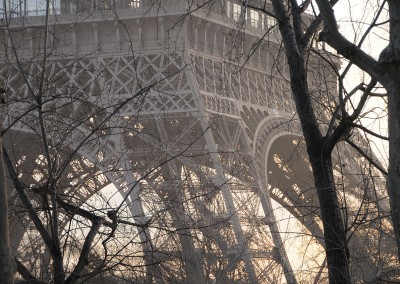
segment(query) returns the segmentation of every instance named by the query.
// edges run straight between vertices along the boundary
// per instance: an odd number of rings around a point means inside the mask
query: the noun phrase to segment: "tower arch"
[[[125,6],[111,5],[113,1],[96,1],[89,6],[73,1],[61,1],[64,5],[49,18],[50,36],[43,46],[44,16],[9,17],[9,28],[0,36],[7,52],[1,50],[0,76],[12,95],[6,119],[15,129],[24,129],[27,125],[40,134],[39,116],[30,99],[36,96],[41,88],[45,90],[46,130],[53,149],[61,142],[76,150],[76,160],[87,160],[96,166],[105,177],[104,184],[111,183],[126,197],[131,215],[119,223],[133,226],[141,245],[130,251],[128,244],[118,244],[126,250],[121,265],[133,269],[125,281],[147,283],[175,282],[258,283],[278,283],[285,278],[287,282],[296,283],[296,277],[282,241],[271,201],[273,197],[299,219],[311,233],[323,235],[315,226],[318,207],[311,194],[303,194],[301,186],[288,182],[279,166],[278,158],[287,154],[281,147],[302,148],[293,143],[301,134],[290,95],[290,87],[285,78],[285,62],[279,54],[279,39],[273,31],[271,18],[262,23],[254,18],[249,20],[250,28],[245,32],[236,30],[234,18],[239,15],[231,0],[204,9],[198,8],[184,21],[189,2],[181,0],[119,1]],[[261,48],[247,62],[241,58],[258,40]],[[70,191],[66,199],[77,197],[82,204],[92,193]],[[72,187],[81,182],[78,170],[65,183]],[[308,168],[299,162],[302,178],[309,177]],[[102,231],[117,246],[118,241],[107,228]],[[138,256],[141,269],[135,267],[135,262],[128,262],[132,254]],[[12,54],[12,41],[21,43]],[[272,36],[266,41],[263,36],[268,29]],[[278,66],[283,74],[273,72],[273,66]],[[52,52],[42,50],[48,43]],[[104,222],[112,223],[112,219],[104,216]],[[92,132],[94,140],[85,139]],[[280,186],[287,191],[273,191]],[[66,158],[65,167],[71,166]]]

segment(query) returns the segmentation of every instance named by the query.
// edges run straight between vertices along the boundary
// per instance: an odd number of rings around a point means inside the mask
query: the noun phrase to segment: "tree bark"
[[[15,265],[14,261],[12,257],[10,247],[8,215],[8,204],[6,182],[5,175],[5,171],[3,159],[2,140],[0,136],[0,283],[14,283],[14,279]]]
[[[400,259],[400,6],[397,0],[387,0],[389,8],[390,36],[388,46],[381,53],[378,62],[342,36],[338,30],[336,21],[331,4],[326,0],[316,0],[324,22],[324,30],[320,34],[320,40],[324,41],[331,45],[335,50],[371,76],[376,79],[384,86],[387,91],[388,97],[388,121],[389,143],[389,162],[387,182],[387,188],[391,206],[391,213],[398,251],[399,261]]]
[[[336,190],[332,167],[331,154],[331,149],[324,149],[326,138],[322,136],[312,103],[310,94],[308,88],[307,71],[305,65],[305,59],[304,48],[297,43],[295,33],[285,7],[282,0],[273,0],[272,4],[279,23],[279,27],[288,61],[290,75],[291,87],[292,92],[304,136],[318,194],[323,225],[324,228],[325,248],[327,258],[329,279],[330,283],[351,283],[350,274],[348,264],[348,253],[346,253],[346,237],[345,230]]]
[[[396,83],[387,89],[388,93],[388,116],[389,146],[389,165],[387,181],[387,189],[390,200],[392,221],[397,243],[398,254],[400,257],[400,84]]]
[[[393,223],[393,227],[396,238],[398,254],[400,260],[400,74],[400,7],[398,1],[393,0],[389,0],[390,36],[389,44],[382,52],[379,57],[379,62],[383,69],[387,72],[383,78],[382,83],[386,88],[388,96],[388,115],[389,145],[389,165],[387,181],[387,188],[390,201],[392,219]]]
[[[351,283],[350,274],[348,264],[348,254],[345,229],[339,205],[332,167],[331,154],[327,155],[322,155],[318,157],[310,157],[310,161],[312,166],[313,174],[316,187],[320,204],[321,216],[324,228],[325,250],[326,249],[329,278],[329,283]]]

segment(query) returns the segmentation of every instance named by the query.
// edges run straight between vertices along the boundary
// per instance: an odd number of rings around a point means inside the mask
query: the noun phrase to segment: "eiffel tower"
[[[286,214],[298,222],[313,247],[324,248],[323,236],[316,195],[299,124],[291,94],[288,72],[275,19],[243,6],[240,1],[134,0],[52,0],[47,7],[47,1],[27,1],[5,0],[2,17],[0,81],[6,93],[8,103],[3,108],[4,143],[10,154],[19,177],[27,187],[26,193],[36,207],[40,207],[44,199],[40,189],[48,181],[49,169],[53,169],[58,193],[66,201],[79,207],[96,198],[104,187],[113,188],[123,197],[117,212],[129,212],[126,223],[136,224],[130,230],[131,246],[125,260],[116,259],[127,266],[117,276],[130,283],[299,283],[293,259],[300,257],[292,252],[278,224],[277,207],[285,208]],[[49,281],[48,271],[39,271],[29,260],[49,265],[49,253],[34,241],[40,237],[17,197],[16,190],[11,190],[12,247],[27,267],[35,269],[36,276]],[[351,173],[360,173],[365,166],[360,159],[347,159],[355,154],[342,144],[337,152],[337,163],[346,164],[343,180],[355,200],[361,201],[366,191],[371,199],[379,199],[383,194],[365,189],[368,177]],[[317,58],[311,58],[310,79],[316,92],[336,92],[336,75]],[[362,264],[353,267],[354,274],[362,273],[362,279],[373,279],[379,268],[367,257]],[[317,259],[318,269],[307,268],[314,282],[327,281],[324,257]],[[367,253],[365,236],[355,235],[350,248],[361,257]],[[60,235],[64,233],[73,216],[64,216],[60,222]],[[388,210],[386,200],[373,207]],[[48,216],[43,212],[38,215],[46,221]],[[68,243],[68,236],[61,236],[62,242]],[[49,165],[46,155],[50,156],[53,166]],[[113,211],[108,207],[109,218]]]

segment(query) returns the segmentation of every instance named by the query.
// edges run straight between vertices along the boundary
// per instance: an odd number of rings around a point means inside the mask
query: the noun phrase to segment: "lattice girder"
[[[271,203],[271,197],[296,217],[309,232],[323,239],[318,214],[318,205],[308,165],[305,161],[305,151],[301,143],[295,144],[301,132],[296,115],[283,57],[279,50],[279,42],[271,33],[271,41],[260,44],[266,51],[258,51],[246,61],[239,57],[266,31],[251,29],[249,35],[241,31],[230,35],[232,19],[221,20],[221,11],[227,7],[211,5],[212,13],[199,9],[187,25],[175,25],[178,18],[187,7],[187,1],[157,1],[153,8],[116,10],[111,19],[109,11],[92,11],[83,15],[71,15],[53,27],[50,39],[54,46],[49,54],[43,54],[39,44],[43,31],[39,18],[34,23],[39,27],[10,30],[21,43],[21,64],[0,64],[0,81],[12,96],[10,104],[5,106],[4,125],[16,133],[23,133],[38,144],[43,140],[38,103],[33,98],[43,96],[43,123],[53,156],[60,156],[59,185],[68,200],[78,205],[88,200],[107,184],[112,183],[121,195],[126,197],[124,208],[131,211],[126,218],[142,225],[150,222],[149,228],[132,228],[133,255],[137,254],[138,274],[136,280],[160,283],[164,280],[172,282],[188,282],[196,275],[196,281],[275,283],[281,282],[284,274],[288,282],[293,276]],[[26,171],[21,175],[26,183],[40,185],[47,175],[40,148],[32,148],[28,157],[25,138],[13,138],[6,142],[11,150],[15,143],[15,162]],[[367,177],[357,178],[343,177],[343,192],[349,192],[363,211],[376,210],[373,216],[381,217],[384,207],[371,204],[384,195],[374,192]],[[327,68],[321,71],[330,83],[319,83],[319,68],[309,74],[313,92],[335,94],[335,78]],[[21,237],[30,222],[17,211],[16,234]],[[349,174],[357,171],[362,163],[352,163],[342,157],[338,157],[349,166],[345,170]],[[355,250],[366,251],[357,241],[365,240],[356,236],[351,240]],[[322,106],[335,107],[333,99],[321,102]],[[370,235],[375,231],[362,223],[361,228]],[[30,22],[13,19],[15,27]],[[9,40],[3,40],[6,50],[10,50]],[[391,257],[385,247],[383,257]],[[7,60],[13,61],[16,55],[8,55]],[[341,155],[349,149],[339,148]],[[49,55],[44,65],[43,55]],[[65,38],[54,36],[65,33]],[[72,153],[73,159],[64,158]]]

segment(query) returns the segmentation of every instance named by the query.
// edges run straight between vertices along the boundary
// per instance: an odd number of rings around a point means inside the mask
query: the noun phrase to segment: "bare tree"
[[[72,283],[104,274],[117,277],[124,277],[129,281],[153,281],[150,279],[173,279],[179,275],[161,275],[164,268],[154,272],[150,267],[178,256],[173,247],[189,238],[189,227],[181,222],[180,209],[174,203],[179,194],[173,192],[145,212],[136,194],[140,183],[144,183],[152,175],[158,176],[167,162],[182,154],[178,149],[172,157],[156,151],[161,142],[147,133],[141,134],[157,144],[150,148],[137,141],[144,127],[134,116],[142,110],[147,96],[151,90],[167,91],[169,81],[177,78],[185,67],[184,63],[169,62],[152,63],[156,70],[136,71],[138,65],[147,63],[131,55],[121,76],[132,76],[131,81],[109,97],[100,93],[110,94],[106,85],[100,85],[98,81],[107,80],[108,72],[123,63],[105,61],[101,64],[86,59],[91,52],[97,52],[97,46],[76,56],[73,43],[66,43],[57,34],[69,29],[69,25],[50,24],[50,17],[55,11],[51,1],[45,1],[46,5],[30,11],[25,7],[7,7],[8,1],[3,4],[5,19],[3,30],[3,40],[6,58],[2,65],[4,84],[10,88],[10,99],[5,106],[9,122],[2,132],[2,137],[6,141],[3,149],[9,181],[8,186],[15,189],[11,198],[13,205],[12,230],[15,260],[18,274],[26,281],[37,283],[51,279],[56,283]],[[90,198],[112,181],[123,194],[123,198],[118,205],[110,206],[106,199],[96,204],[86,203]],[[14,20],[23,22],[31,12],[43,15],[44,23],[42,27],[27,30],[13,27]],[[138,147],[142,145],[148,159],[128,160],[122,148],[116,148],[117,143],[130,143]],[[79,2],[82,7],[74,7],[82,13],[94,13],[90,8]],[[130,267],[131,271],[126,276],[116,272],[123,267]],[[159,252],[152,245],[170,247],[171,251]],[[186,255],[188,271],[193,267],[189,261],[194,256]],[[105,7],[99,7],[113,14],[113,8],[104,3]],[[133,45],[132,40],[126,38],[127,49]],[[118,29],[124,31],[123,23],[117,21]],[[52,60],[54,56],[66,58],[61,61]],[[164,103],[153,96],[153,103]],[[132,212],[125,213],[128,202]],[[133,110],[133,116],[123,115]],[[13,272],[5,265],[8,275]],[[155,214],[150,219],[144,214]],[[8,230],[2,230],[5,235],[9,236]],[[192,141],[183,148],[190,148]],[[7,213],[1,216],[7,221]],[[8,208],[3,205],[2,212]],[[129,36],[129,32],[120,36]]]
[[[11,199],[13,232],[16,264],[19,275],[27,281],[38,282],[52,280],[58,283],[95,280],[158,283],[165,281],[203,283],[214,280],[218,282],[280,282],[283,274],[289,283],[301,282],[302,276],[293,272],[269,202],[271,196],[304,226],[302,234],[326,249],[329,278],[332,283],[348,283],[353,279],[363,281],[363,274],[351,273],[362,262],[361,270],[371,264],[371,281],[380,281],[379,275],[397,277],[397,267],[391,262],[390,227],[383,209],[376,170],[371,165],[385,171],[368,152],[370,148],[354,128],[362,128],[358,120],[368,97],[372,95],[376,82],[375,78],[368,84],[361,84],[353,91],[364,94],[357,105],[351,100],[352,92],[346,92],[338,68],[339,60],[333,55],[315,47],[315,38],[324,17],[305,13],[311,2],[299,4],[295,1],[169,1],[148,1],[66,1],[59,7],[46,0],[46,6],[29,11],[22,7],[11,7],[3,21],[2,38],[5,57],[1,71],[4,87],[10,90],[10,100],[6,106],[8,123],[2,134],[5,146],[4,153],[11,188],[15,189]],[[269,141],[269,134],[297,127],[298,116],[306,144],[299,137]],[[269,108],[290,114],[276,121],[272,128],[261,127],[263,120],[269,116]],[[116,205],[99,190],[112,183],[123,196]],[[315,276],[315,283],[324,278],[323,262],[304,282]],[[365,156],[360,158],[343,145],[344,140]],[[281,82],[282,92],[271,98],[277,84],[274,80]],[[283,41],[285,54],[278,43],[268,43],[268,37]],[[225,26],[208,33],[212,22]],[[252,104],[261,104],[265,110],[254,111]],[[245,102],[238,112],[234,100]],[[308,175],[309,163],[312,167],[314,182]],[[189,55],[181,50],[185,48],[194,49]],[[280,76],[265,76],[265,70]],[[251,94],[265,89],[260,97]],[[272,178],[270,183],[265,182],[264,174]],[[260,171],[269,162],[268,172]],[[271,149],[267,158],[263,147]],[[368,234],[377,234],[376,238],[368,238]],[[316,187],[319,201],[314,198]]]
[[[392,93],[389,97],[389,126],[391,135],[389,137],[391,151],[389,164],[388,191],[391,198],[393,221],[396,235],[398,235],[397,215],[398,207],[398,198],[393,188],[396,183],[395,178],[398,174],[395,169],[397,148],[394,143],[398,125],[398,120],[393,106],[397,105],[395,98],[397,93],[397,60],[394,34],[396,30],[397,8],[393,1],[389,3],[391,34],[389,46],[381,55],[379,63],[360,49],[359,45],[346,40],[338,30],[338,24],[334,17],[333,6],[339,1],[316,1],[321,14],[315,13],[313,18],[305,14],[309,6],[313,7],[313,1],[273,1],[271,10],[268,1],[243,1],[242,6],[244,10],[241,14],[246,15],[246,8],[250,8],[274,17],[277,21],[285,50],[290,77],[291,90],[302,129],[318,195],[323,224],[330,283],[350,283],[349,260],[350,256],[348,246],[347,228],[344,223],[334,176],[332,157],[335,146],[341,141],[345,140],[360,150],[350,139],[352,128],[357,127],[364,129],[357,122],[367,100],[371,95],[378,81]],[[320,111],[316,103],[310,83],[308,64],[314,35],[319,33],[319,27],[323,25],[322,31],[319,35],[319,40],[325,41],[351,62],[369,73],[372,78],[368,84],[362,84],[352,92],[362,90],[362,95],[359,104],[350,108],[346,106],[351,102],[352,91],[347,95],[343,95],[344,91],[342,81],[347,71],[340,76],[339,87],[339,97],[336,105],[329,113],[330,118],[326,128],[320,128]],[[385,170],[370,156],[369,161],[385,174]],[[334,61],[325,55],[324,59],[335,71]],[[371,25],[373,27],[382,9],[381,7]],[[379,137],[370,130],[369,133]]]
[[[382,52],[378,60],[373,58],[358,45],[353,43],[348,40],[338,31],[335,16],[333,12],[332,5],[327,1],[316,1],[319,7],[324,21],[324,28],[320,35],[320,40],[325,41],[334,48],[342,55],[370,75],[375,80],[380,82],[385,88],[387,92],[388,100],[389,140],[389,162],[387,183],[388,193],[390,197],[392,218],[398,249],[400,245],[399,221],[400,219],[399,210],[399,195],[398,191],[399,179],[399,173],[397,169],[399,158],[399,148],[396,141],[398,140],[399,131],[398,84],[398,41],[396,35],[399,28],[398,20],[399,14],[399,8],[395,1],[383,1],[379,4],[382,11],[387,5],[389,12],[390,35],[388,45]],[[371,28],[379,24],[376,20],[371,24]]]
[[[0,136],[0,193],[1,207],[0,234],[0,253],[1,251],[0,260],[0,282],[5,283],[13,283],[15,266],[14,265],[14,261],[11,254],[10,243],[10,235],[8,215],[8,202],[6,185],[5,166],[4,168],[3,157],[2,140]],[[5,90],[0,94],[1,98],[0,107],[5,101]]]
[[[125,2],[126,11],[116,9],[114,1],[75,2],[66,0],[61,7],[52,6],[53,2],[45,1],[46,5],[30,10],[21,6],[6,8],[2,38],[4,60],[2,64],[2,82],[10,91],[10,100],[6,103],[7,125],[3,131],[5,163],[8,171],[8,187],[11,191],[13,248],[19,278],[32,282],[74,283],[93,279],[120,280],[128,282],[182,282],[188,279],[195,283],[203,283],[209,279],[225,282],[237,280],[253,282],[262,277],[277,282],[282,276],[282,268],[277,268],[273,275],[266,273],[265,267],[278,261],[262,253],[259,262],[262,275],[256,275],[249,252],[254,246],[254,234],[251,229],[242,230],[240,221],[260,223],[264,232],[269,229],[259,217],[259,203],[243,202],[238,194],[234,200],[228,188],[251,192],[246,199],[254,198],[254,194],[246,188],[251,182],[246,158],[240,151],[239,141],[243,140],[242,129],[233,130],[226,127],[231,122],[207,123],[207,116],[199,111],[198,99],[194,98],[187,64],[189,60],[181,50],[177,34],[182,29],[178,18],[171,12],[172,29],[166,29],[158,15],[171,8],[160,1],[151,1],[143,10],[136,1]],[[102,198],[99,190],[112,183],[123,196],[117,205],[111,205],[108,197]],[[227,152],[216,148],[216,138],[209,134],[211,127],[225,132]],[[228,176],[218,165],[222,164],[218,151],[227,157],[237,155],[235,163],[229,165]],[[134,17],[128,22],[118,18],[129,11]],[[95,19],[105,16],[113,19],[112,23]],[[90,25],[84,21],[91,16],[95,20]],[[235,206],[241,208],[240,220]],[[103,50],[109,56],[97,56]],[[150,40],[143,30],[153,35]],[[248,179],[240,182],[239,176]],[[155,45],[158,52],[151,52]],[[207,143],[215,148],[206,148]]]

